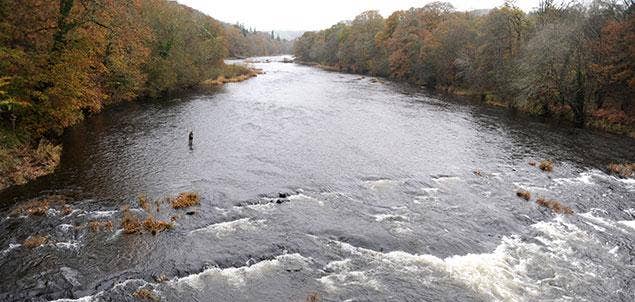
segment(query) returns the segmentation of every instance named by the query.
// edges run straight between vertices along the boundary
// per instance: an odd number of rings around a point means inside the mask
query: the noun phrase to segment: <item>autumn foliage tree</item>
[[[635,128],[635,110],[632,105],[635,83],[635,27],[633,1],[599,0],[588,2],[543,0],[536,11],[526,13],[516,7],[513,1],[507,1],[500,7],[485,11],[457,12],[450,3],[434,2],[419,8],[395,12],[385,19],[375,12],[366,12],[349,22],[344,22],[322,31],[306,33],[296,41],[294,51],[298,60],[334,66],[343,71],[385,76],[401,81],[473,95],[488,102],[546,116],[556,116],[570,120],[579,126],[592,124],[619,131]]]
[[[76,123],[88,114],[99,111],[107,104],[136,99],[140,96],[158,96],[166,92],[191,86],[221,73],[224,65],[223,60],[227,55],[227,42],[222,24],[210,17],[174,1],[154,0],[5,0],[0,3],[0,77],[2,81],[0,105],[0,129],[11,129],[33,138],[58,135],[67,127]]]

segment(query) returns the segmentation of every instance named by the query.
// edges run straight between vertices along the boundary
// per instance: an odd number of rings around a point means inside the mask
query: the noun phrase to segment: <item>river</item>
[[[631,301],[635,294],[635,182],[608,175],[603,171],[610,162],[635,161],[635,139],[544,123],[496,109],[431,95],[412,87],[374,78],[323,71],[317,68],[281,63],[278,56],[270,63],[254,64],[266,72],[256,78],[203,93],[168,100],[136,102],[115,106],[65,132],[62,163],[54,174],[0,193],[0,301],[137,301],[132,294],[143,288],[160,301],[345,301],[524,301],[547,300]],[[201,195],[201,204],[185,211],[163,207],[155,216],[165,220],[177,215],[173,229],[157,234],[126,235],[121,232],[122,206],[129,205],[138,213],[137,197],[142,193],[155,200],[190,190]],[[73,210],[69,214],[53,206],[42,216],[10,215],[29,199],[59,194]],[[572,215],[556,214],[534,202],[540,196],[560,201],[574,210]],[[92,220],[113,220],[115,230],[94,232],[85,226]],[[47,243],[31,250],[20,244],[33,233],[47,236]],[[551,158],[555,169],[549,174],[528,163]],[[531,202],[515,196],[521,188],[533,193]],[[191,129],[195,135],[191,148],[186,137]]]

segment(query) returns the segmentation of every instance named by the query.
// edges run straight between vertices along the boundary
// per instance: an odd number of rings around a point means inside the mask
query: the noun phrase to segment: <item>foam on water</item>
[[[64,249],[75,250],[75,251],[80,249],[81,245],[81,242],[74,240],[68,240],[70,241],[60,242],[56,242],[55,245],[57,248]]]
[[[632,229],[632,231],[635,231],[635,220],[627,220],[629,221],[623,220],[625,221],[618,221],[618,223],[628,227]]]
[[[224,269],[214,267],[206,269],[200,273],[190,275],[180,278],[174,279],[168,282],[169,286],[179,289],[189,288],[200,289],[211,283],[221,282],[236,287],[240,287],[245,286],[247,279],[256,278],[264,278],[285,272],[289,269],[308,268],[311,259],[303,257],[301,254],[286,254],[277,256],[274,259],[261,261],[249,266],[224,268]]]
[[[22,246],[22,244],[12,244],[10,243],[8,247],[0,252],[1,255],[4,255],[8,253],[13,250]]]
[[[364,182],[366,186],[373,190],[383,190],[395,187],[403,183],[403,181],[394,180],[388,179],[381,179],[377,180],[372,180],[366,181]]]
[[[218,223],[214,224],[198,229],[191,231],[190,234],[205,233],[209,233],[214,234],[219,237],[226,236],[234,232],[241,231],[251,231],[256,230],[264,226],[265,220],[254,220],[250,218],[243,218],[237,220]]]
[[[288,197],[289,200],[294,201],[303,201],[301,200],[318,203],[320,206],[324,206],[324,201],[300,193],[301,194],[292,195]]]
[[[375,221],[379,222],[390,221],[406,221],[409,219],[408,218],[402,215],[386,214],[377,214],[371,216],[374,217]]]
[[[587,233],[568,221],[561,215],[552,220],[531,225],[536,234],[533,240],[525,240],[518,236],[503,237],[501,243],[490,253],[459,255],[442,258],[427,254],[419,255],[398,251],[384,253],[353,246],[347,243],[335,241],[341,250],[351,255],[346,259],[332,262],[325,267],[333,273],[318,279],[330,292],[336,292],[346,286],[353,285],[367,287],[370,291],[383,287],[382,282],[385,276],[397,274],[410,274],[421,277],[416,282],[429,283],[432,276],[451,279],[461,283],[471,290],[490,297],[494,300],[530,300],[549,297],[565,300],[565,294],[572,295],[563,288],[572,288],[590,282],[603,282],[605,277],[604,268],[581,257],[588,248],[598,248],[598,255],[606,254],[617,255],[618,249],[605,247],[591,234]]]
[[[462,180],[461,179],[461,178],[457,176],[440,176],[438,177],[434,177],[432,180],[438,183],[453,182]]]
[[[602,232],[606,232],[607,229],[618,230],[624,233],[629,233],[633,230],[623,227],[625,226],[635,228],[634,224],[635,220],[629,221],[613,221],[607,218],[601,217],[599,213],[603,213],[602,209],[591,209],[588,213],[583,213],[577,214],[583,218],[585,223],[591,226],[595,229]]]
[[[60,230],[64,232],[68,232],[73,229],[74,229],[74,226],[69,224],[61,224],[56,227],[60,229]]]
[[[117,212],[114,210],[109,210],[105,211],[91,211],[79,214],[78,216],[80,217],[83,216],[89,216],[89,217],[94,219],[101,218],[107,218],[112,216]],[[135,209],[130,209],[133,210]]]
[[[93,295],[82,297],[75,299],[60,299],[49,301],[52,302],[82,302],[105,301],[110,301],[117,300],[111,298],[105,297],[108,293],[119,290],[123,290],[129,285],[133,283],[137,283],[141,286],[137,286],[136,289],[149,283],[142,279],[128,279],[123,281],[116,283],[112,288],[107,291],[102,290],[98,292]]]
[[[580,173],[578,177],[574,178],[554,178],[553,181],[561,185],[572,184],[581,184],[592,185],[596,183],[592,182],[592,178],[600,175],[596,172],[592,171],[586,171],[588,172],[584,172]]]

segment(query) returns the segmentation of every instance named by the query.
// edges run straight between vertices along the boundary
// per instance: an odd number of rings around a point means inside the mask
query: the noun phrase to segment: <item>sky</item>
[[[351,20],[361,12],[369,10],[379,10],[382,15],[386,17],[396,10],[403,10],[412,7],[421,7],[433,0],[312,0],[308,1],[294,0],[178,0],[178,2],[199,10],[221,21],[231,23],[239,22],[249,27],[254,27],[259,31],[282,30],[318,30],[327,28],[343,20]],[[489,0],[485,1],[465,0],[448,0],[459,10],[468,10],[490,8],[502,5],[505,0]],[[526,11],[530,11],[537,6],[539,0],[516,0],[516,5]]]

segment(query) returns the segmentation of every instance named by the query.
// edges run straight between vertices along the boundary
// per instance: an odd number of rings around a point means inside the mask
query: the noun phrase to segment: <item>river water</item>
[[[267,73],[255,78],[211,91],[165,101],[137,102],[113,107],[66,132],[61,166],[55,173],[24,186],[0,192],[0,301],[136,301],[132,294],[143,288],[160,301],[309,301],[311,297],[321,301],[570,301],[631,301],[635,295],[635,181],[608,176],[603,169],[610,162],[635,161],[635,140],[591,131],[549,125],[491,108],[431,96],[415,88],[368,77],[328,72],[309,67],[273,61],[256,65]],[[122,206],[131,205],[133,213],[142,213],[136,201],[140,193],[155,199],[195,190],[202,198],[200,205],[183,211],[164,206],[153,216],[166,220],[177,215],[173,229],[157,234],[126,235],[121,232]],[[68,214],[53,203],[43,216],[10,215],[28,200],[58,194],[73,210]],[[573,209],[573,215],[559,215],[534,203],[539,196],[557,200]],[[93,232],[86,226],[92,220],[113,220],[114,231]],[[31,250],[21,243],[32,234],[47,236],[47,243]],[[554,172],[546,173],[528,163],[545,159],[554,161]],[[515,196],[519,188],[533,192],[531,202]],[[193,145],[188,147],[188,130],[194,131]],[[291,194],[280,200],[279,193]]]

